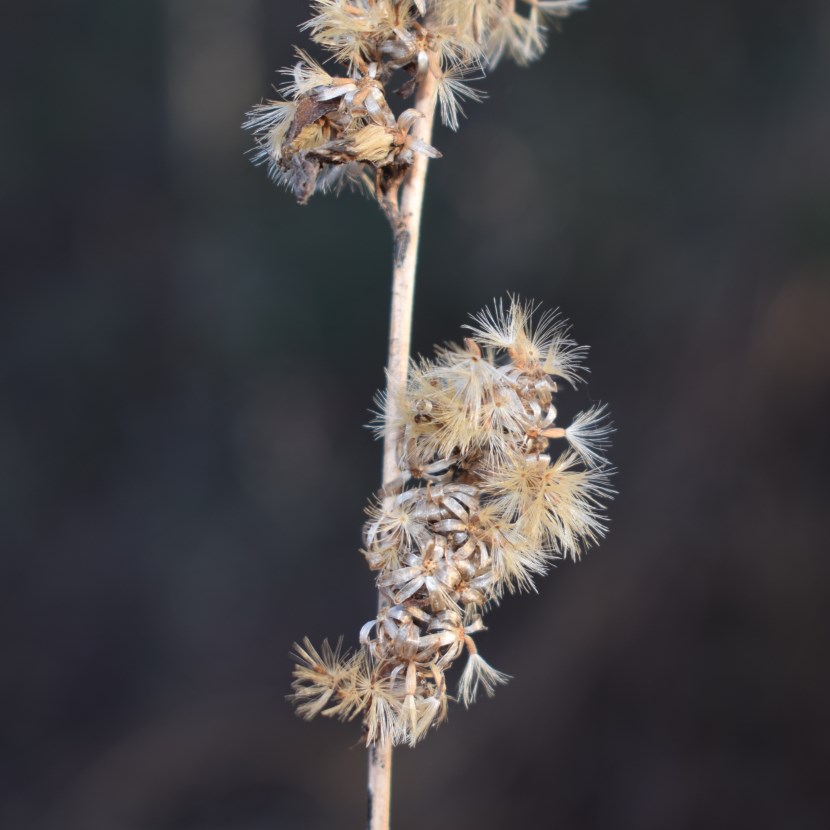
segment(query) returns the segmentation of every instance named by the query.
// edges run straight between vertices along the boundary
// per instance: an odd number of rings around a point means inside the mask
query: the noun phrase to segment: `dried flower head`
[[[291,189],[299,201],[305,203],[313,193],[355,184],[373,190],[380,202],[399,184],[417,153],[437,158],[441,155],[433,146],[409,136],[413,117],[410,110],[397,118],[389,102],[391,93],[405,99],[411,97],[428,77],[435,85],[443,124],[457,130],[464,100],[481,101],[484,93],[468,84],[507,55],[523,66],[543,53],[550,22],[584,6],[583,0],[313,0],[311,18],[301,27],[341,70],[331,74],[303,50],[297,49],[297,63],[283,71],[289,80],[278,90],[285,100],[268,101],[252,109],[245,124],[256,136],[255,162],[267,164],[271,178]]]
[[[543,314],[533,325],[535,306],[512,299],[475,315],[465,344],[438,349],[435,358],[413,362],[406,387],[381,398],[376,432],[397,437],[400,475],[368,506],[363,551],[381,596],[380,613],[360,630],[360,649],[351,656],[325,645],[319,654],[307,641],[298,647],[293,699],[300,715],[309,718],[319,714],[349,719],[362,715],[367,742],[415,743],[446,716],[448,698],[445,673],[466,651],[467,661],[458,686],[458,697],[468,706],[481,688],[489,695],[509,677],[491,667],[480,655],[472,636],[485,628],[481,614],[508,592],[530,589],[555,559],[576,558],[606,532],[602,506],[613,494],[609,481],[611,470],[604,456],[612,429],[604,407],[594,407],[576,417],[568,428],[556,425],[558,378],[575,384],[586,349],[572,342],[567,324],[555,314]]]

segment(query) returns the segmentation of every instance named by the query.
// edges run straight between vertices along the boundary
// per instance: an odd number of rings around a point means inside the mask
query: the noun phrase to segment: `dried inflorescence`
[[[556,559],[577,556],[604,533],[603,502],[611,496],[610,469],[603,456],[612,430],[603,407],[592,407],[565,428],[557,426],[554,400],[560,381],[577,384],[586,349],[572,342],[567,324],[554,314],[545,314],[532,326],[533,307],[513,299],[475,316],[463,345],[439,349],[435,359],[413,362],[406,387],[383,397],[377,431],[398,436],[401,477],[387,484],[368,509],[363,551],[380,593],[379,615],[361,629],[359,651],[345,656],[325,645],[319,654],[307,641],[297,648],[293,698],[301,715],[310,718],[318,714],[349,719],[362,716],[368,741],[416,742],[446,715],[448,698],[445,673],[466,650],[468,657],[457,690],[464,704],[472,703],[480,687],[489,695],[508,677],[490,667],[479,654],[472,635],[484,629],[481,612],[510,591],[533,589],[535,579]],[[555,457],[551,443],[562,441],[565,449]]]
[[[314,192],[341,188],[345,183],[364,185],[382,201],[398,185],[418,152],[434,158],[441,155],[435,148],[411,135],[412,126],[423,114],[411,108],[396,116],[389,103],[390,91],[405,99],[411,97],[427,78],[435,85],[443,123],[457,130],[462,100],[480,101],[483,94],[467,83],[506,55],[523,65],[539,56],[544,49],[548,22],[584,5],[584,0],[313,0],[313,17],[301,27],[342,68],[342,75],[331,74],[304,51],[297,49],[297,64],[283,72],[290,78],[279,90],[284,100],[267,101],[250,112],[246,126],[255,133],[258,146],[254,161],[267,164],[272,178],[292,189],[299,202],[306,202]]]

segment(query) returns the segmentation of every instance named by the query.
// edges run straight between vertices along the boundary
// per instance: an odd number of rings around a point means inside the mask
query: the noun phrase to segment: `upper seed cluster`
[[[465,345],[439,349],[435,358],[412,363],[406,388],[392,391],[393,399],[383,398],[378,430],[399,436],[401,475],[370,505],[364,533],[364,553],[381,593],[381,611],[360,631],[361,650],[345,658],[325,644],[321,655],[306,641],[297,650],[294,689],[298,712],[309,718],[319,713],[349,719],[362,714],[368,741],[418,742],[431,725],[444,719],[448,699],[444,673],[466,649],[468,659],[459,684],[459,697],[468,705],[481,687],[489,694],[508,677],[490,667],[480,656],[471,635],[483,629],[482,611],[509,591],[532,588],[534,579],[556,558],[577,556],[605,532],[601,505],[612,493],[604,452],[611,430],[604,407],[595,407],[576,417],[568,428],[557,427],[554,401],[560,381],[576,384],[586,349],[572,342],[567,324],[554,314],[544,314],[532,327],[532,307],[514,300],[474,316]],[[562,441],[566,447],[557,457],[551,453],[551,441]]]
[[[396,117],[389,103],[390,91],[406,100],[428,77],[435,82],[443,123],[457,130],[462,99],[481,100],[482,94],[466,83],[506,55],[523,64],[538,57],[545,48],[546,20],[564,16],[583,5],[585,0],[313,0],[313,17],[300,27],[342,68],[343,75],[332,74],[298,48],[296,65],[283,71],[289,79],[279,90],[284,100],[269,101],[252,109],[245,124],[257,137],[256,163],[267,163],[271,177],[292,189],[299,201],[306,202],[314,192],[340,188],[345,183],[366,185],[381,199],[407,171],[416,152],[437,158],[440,154],[435,148],[411,135],[412,126],[422,113],[412,108]]]

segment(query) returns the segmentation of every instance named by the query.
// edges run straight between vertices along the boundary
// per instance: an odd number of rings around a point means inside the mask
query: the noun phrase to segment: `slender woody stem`
[[[401,188],[397,222],[393,222],[394,246],[394,261],[387,372],[387,389],[390,407],[394,408],[396,399],[394,392],[402,388],[406,382],[410,352],[412,313],[419,238],[427,169],[429,160],[425,154],[415,153],[413,164]],[[413,135],[429,145],[431,138],[436,101],[436,83],[432,74],[428,73],[419,85],[414,107],[425,115],[412,128]],[[398,462],[398,445],[400,436],[387,432],[384,442],[383,469],[383,483],[387,484],[399,475]]]
[[[401,187],[396,222],[391,216],[394,240],[394,255],[387,377],[388,404],[391,410],[396,406],[397,392],[406,385],[410,348],[413,302],[420,228],[429,158],[424,154],[416,153],[413,164]],[[389,830],[390,822],[392,747],[391,741],[377,743],[370,747],[368,781],[369,805],[368,830]],[[412,132],[417,138],[430,144],[436,103],[436,80],[430,71],[418,85],[414,107],[424,115],[413,127]],[[401,474],[398,467],[400,435],[387,432],[384,441],[383,464],[383,483],[388,484]],[[379,607],[384,606],[381,598]]]

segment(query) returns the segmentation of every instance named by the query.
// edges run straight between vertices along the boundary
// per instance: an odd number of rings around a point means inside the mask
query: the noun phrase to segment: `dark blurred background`
[[[286,703],[293,639],[344,635],[350,644],[374,609],[372,580],[358,551],[363,504],[379,479],[380,448],[362,426],[384,374],[390,235],[377,206],[357,196],[319,197],[301,209],[245,159],[252,140],[238,128],[246,108],[268,94],[308,12],[302,0],[88,0],[77,3],[8,3],[3,14],[0,132],[2,279],[0,310],[0,639],[0,826],[13,830],[265,830],[363,827],[365,760],[357,725],[300,722]],[[823,0],[593,1],[590,10],[568,20],[541,62],[526,70],[505,64],[481,85],[490,93],[456,135],[440,129],[434,140],[445,156],[431,167],[414,329],[416,351],[458,336],[466,315],[509,290],[562,310],[591,349],[591,383],[561,400],[566,418],[600,398],[611,405],[618,428],[612,459],[619,469],[610,536],[579,565],[563,564],[530,596],[506,600],[479,641],[487,659],[516,678],[491,701],[452,709],[449,722],[417,749],[396,753],[394,828],[542,827],[621,830],[741,827],[809,830],[830,826],[828,676],[827,440],[830,370],[830,5]]]

